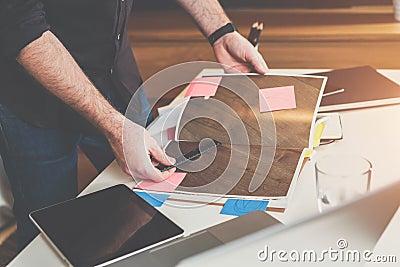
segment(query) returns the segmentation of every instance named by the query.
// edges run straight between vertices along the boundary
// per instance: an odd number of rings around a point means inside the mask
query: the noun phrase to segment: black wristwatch
[[[212,45],[219,39],[223,36],[227,34],[232,32],[237,31],[237,29],[235,25],[231,23],[227,23],[227,24],[218,29],[209,36],[208,39],[209,43]]]

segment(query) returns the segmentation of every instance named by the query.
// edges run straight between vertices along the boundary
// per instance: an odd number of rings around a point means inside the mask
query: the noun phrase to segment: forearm
[[[204,35],[207,37],[217,30],[219,28],[230,22],[230,21],[226,14],[217,0],[177,0],[180,5],[190,14],[199,26]]]
[[[116,126],[123,123],[123,116],[111,106],[109,102],[105,99],[86,76],[67,50],[57,38],[49,30],[40,37],[22,49],[17,59],[20,64],[39,82],[49,91],[82,115],[106,135],[110,135]]]

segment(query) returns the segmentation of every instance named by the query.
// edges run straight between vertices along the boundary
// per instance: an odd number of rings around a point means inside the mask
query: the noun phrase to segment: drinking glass
[[[365,193],[369,191],[372,172],[372,165],[366,158],[356,155],[328,155],[317,159],[315,165],[317,192],[318,203],[319,211],[322,212],[328,208],[333,207],[343,202]]]

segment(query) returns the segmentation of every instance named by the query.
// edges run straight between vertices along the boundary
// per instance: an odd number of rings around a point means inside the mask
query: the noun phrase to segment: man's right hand
[[[168,157],[148,131],[141,126],[132,122],[121,115],[118,119],[111,134],[106,135],[119,165],[124,172],[135,178],[148,179],[158,182],[163,181],[175,172],[175,168],[162,172],[154,167],[159,163],[168,166],[175,163],[175,159]]]
[[[126,173],[136,178],[150,179],[156,181],[162,181],[171,175],[176,169],[172,169],[161,173],[154,165],[161,163],[165,165],[170,165],[175,162],[168,158],[156,142],[144,128],[130,121],[117,111],[111,105],[101,94],[86,76],[78,65],[63,45],[52,32],[47,31],[39,38],[33,41],[21,50],[17,59],[20,64],[39,82],[50,92],[59,98],[65,103],[77,111],[103,133],[108,140],[119,164]]]

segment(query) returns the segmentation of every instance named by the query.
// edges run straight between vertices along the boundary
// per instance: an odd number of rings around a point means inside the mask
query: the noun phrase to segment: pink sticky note
[[[167,192],[171,192],[175,190],[183,180],[185,178],[186,174],[187,173],[180,173],[176,172],[173,174],[167,179],[159,183],[146,180],[141,181],[136,187],[136,188],[146,190],[156,191]]]
[[[219,76],[214,76],[216,77],[208,77],[196,78],[191,82],[187,91],[185,97],[195,97],[202,96],[207,97],[214,96],[216,93],[218,87],[223,77]]]
[[[291,109],[296,108],[296,102],[294,90],[294,86],[283,86],[285,87],[268,88],[259,90],[259,98],[260,112],[268,112],[272,111],[279,110]]]
[[[172,127],[167,129],[168,140],[174,140],[175,136],[176,127]]]

